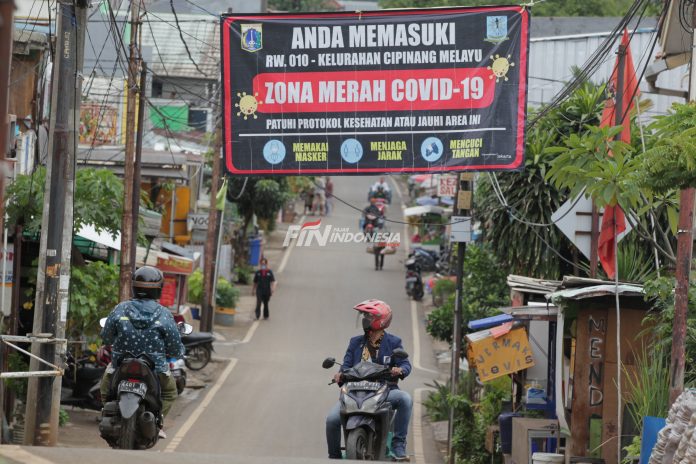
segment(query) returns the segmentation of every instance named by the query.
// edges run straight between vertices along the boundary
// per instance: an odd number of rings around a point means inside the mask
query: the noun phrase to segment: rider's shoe
[[[167,437],[166,433],[161,429],[160,429],[158,433],[159,437],[159,439],[166,439]]]

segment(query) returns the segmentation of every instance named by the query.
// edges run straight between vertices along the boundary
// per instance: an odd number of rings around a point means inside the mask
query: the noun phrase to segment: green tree
[[[100,318],[106,317],[113,308],[119,301],[119,270],[118,266],[97,261],[81,266],[73,266],[71,269],[69,318],[66,330],[67,339],[82,339],[90,341],[97,337],[100,328],[98,322]]]
[[[119,234],[121,228],[123,197],[123,182],[114,173],[106,169],[96,169],[88,168],[77,171],[75,183],[74,202],[74,231],[79,230],[83,225],[92,224],[97,231],[105,231],[113,235]],[[44,167],[39,167],[30,175],[21,175],[7,188],[7,211],[9,224],[19,224],[23,225],[25,232],[31,234],[39,234],[41,225],[44,197],[46,171]]]
[[[336,9],[335,5],[331,2],[326,0],[269,0],[269,9],[288,12],[301,12],[324,11],[332,11]]]

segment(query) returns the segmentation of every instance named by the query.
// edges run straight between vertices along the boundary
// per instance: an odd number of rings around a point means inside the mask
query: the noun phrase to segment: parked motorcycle
[[[213,343],[215,339],[213,334],[208,332],[194,332],[196,333],[182,334],[181,339],[186,350],[184,362],[187,368],[194,371],[203,369],[211,360],[213,348]],[[184,323],[184,317],[176,313],[174,316],[175,321],[178,324]]]
[[[393,351],[391,363],[387,366],[364,361],[343,372],[343,382],[340,394],[340,414],[345,443],[345,458],[355,460],[386,460],[391,458],[391,443],[393,435],[395,411],[387,400],[389,389],[388,381],[393,380],[390,370],[399,361],[407,358],[408,354],[402,349],[397,349]],[[327,370],[337,363],[334,358],[326,358],[321,365]],[[329,385],[336,383],[332,381]]]
[[[187,378],[185,362],[183,359],[169,358],[169,364],[170,370],[175,381],[177,389],[177,393],[180,395],[184,390],[186,386]]]
[[[104,404],[99,425],[100,434],[112,448],[127,449],[147,449],[152,447],[157,443],[163,422],[159,380],[154,372],[155,362],[145,353],[138,354],[126,353],[113,374],[109,397],[109,401]],[[193,330],[189,324],[180,324],[181,333],[188,334]],[[106,319],[102,319],[102,326]]]
[[[432,272],[437,270],[437,264],[441,255],[436,251],[427,250],[422,248],[413,248],[409,254],[409,258],[413,257],[417,260],[422,272]]]
[[[405,283],[405,287],[407,295],[417,301],[420,301],[424,295],[424,289],[420,264],[416,257],[410,257],[405,261],[406,272]]]
[[[77,360],[72,353],[68,352],[66,361],[67,367],[63,376],[61,392],[61,404],[71,406],[98,411],[102,409],[102,404],[100,390],[100,382],[106,368],[106,364],[99,362],[99,358],[93,353],[88,353]]]

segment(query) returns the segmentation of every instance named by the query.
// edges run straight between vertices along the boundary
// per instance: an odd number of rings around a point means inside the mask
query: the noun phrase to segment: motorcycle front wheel
[[[121,419],[122,423],[121,430],[118,441],[119,449],[131,450],[136,448],[135,447],[136,421],[140,411],[138,411],[129,418],[127,419]]]
[[[193,347],[188,350],[185,356],[185,366],[191,370],[200,370],[204,368],[209,362],[211,358],[211,354],[210,349],[202,345],[198,345]]]
[[[346,441],[346,459],[353,460],[369,460],[369,437],[367,432],[364,428],[360,427],[349,432]]]

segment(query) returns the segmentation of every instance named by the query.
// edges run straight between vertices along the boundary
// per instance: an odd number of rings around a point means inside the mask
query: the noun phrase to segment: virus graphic
[[[256,112],[261,102],[257,101],[258,93],[252,95],[247,95],[245,91],[241,93],[237,93],[237,95],[240,99],[239,103],[235,103],[235,107],[240,108],[236,115],[239,116],[244,115],[245,121],[249,116],[253,116],[256,120],[257,118]]]
[[[509,61],[511,54],[506,57],[502,57],[497,54],[495,56],[491,56],[492,64],[486,68],[493,71],[493,73],[490,77],[491,79],[495,77],[497,82],[499,82],[501,78],[508,82],[507,74],[511,66],[515,66],[515,64]]]

